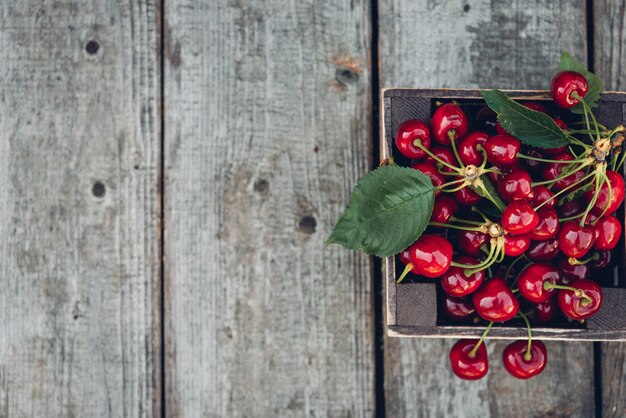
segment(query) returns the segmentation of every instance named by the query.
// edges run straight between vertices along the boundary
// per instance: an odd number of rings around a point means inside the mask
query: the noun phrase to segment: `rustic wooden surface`
[[[330,0],[294,2],[271,0],[160,1],[20,0],[0,4],[0,307],[0,417],[124,417],[128,416],[207,417],[269,416],[354,417],[443,417],[626,416],[626,344],[548,343],[549,366],[541,376],[523,383],[508,376],[497,361],[505,342],[489,342],[492,371],[485,380],[468,384],[453,377],[448,367],[449,340],[385,339],[383,352],[379,274],[370,258],[323,243],[342,210],[357,179],[372,167],[377,136],[372,120],[377,86],[545,88],[562,48],[591,61],[608,88],[625,90],[624,5],[610,0],[532,1]]]
[[[618,90],[626,90],[626,77],[624,73],[626,66],[626,55],[624,55],[624,32],[626,26],[624,5],[608,0],[596,0],[593,8],[594,46],[594,69],[603,82],[605,89]],[[626,417],[626,343],[603,343],[598,345],[600,357],[601,385],[600,384],[602,415],[606,417]]]
[[[157,49],[157,6],[152,2],[119,2],[28,0],[2,3],[0,17],[0,281],[0,417],[160,417],[160,303],[158,198],[160,147],[159,70]]]

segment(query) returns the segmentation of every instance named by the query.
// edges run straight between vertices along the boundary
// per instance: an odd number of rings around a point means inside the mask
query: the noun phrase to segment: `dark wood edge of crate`
[[[396,284],[395,261],[394,257],[386,257],[383,262],[386,294],[386,316],[387,332],[390,337],[449,338],[480,337],[483,327],[469,326],[437,325],[436,287],[435,283],[412,283]],[[626,288],[603,288],[605,301],[599,313],[587,321],[585,327],[577,328],[533,328],[533,334],[537,339],[550,340],[607,341],[626,341]],[[385,161],[392,155],[391,144],[385,133],[391,131],[391,120],[385,117],[391,110],[390,98],[395,97],[440,98],[446,99],[461,98],[482,98],[480,89],[421,89],[383,88],[380,100],[380,156],[381,162]],[[527,332],[524,327],[501,326],[492,328],[489,339],[512,339],[525,338]],[[551,98],[549,91],[533,90],[502,90],[514,98],[542,99],[546,100]],[[602,96],[602,101],[626,103],[626,92],[605,92]],[[413,306],[412,318],[401,318],[406,311],[399,310],[399,306]],[[407,291],[406,285],[418,288],[416,292]],[[415,300],[418,295],[424,300]]]

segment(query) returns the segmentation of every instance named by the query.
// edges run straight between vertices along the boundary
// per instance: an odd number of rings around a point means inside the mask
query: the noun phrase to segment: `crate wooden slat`
[[[436,282],[428,283],[396,283],[395,258],[389,257],[384,260],[387,294],[387,332],[389,336],[400,337],[449,338],[478,337],[483,333],[484,326],[440,324],[438,318]],[[404,120],[412,119],[429,120],[433,100],[468,99],[482,100],[480,90],[464,89],[400,89],[392,88],[383,90],[381,97],[381,128],[382,132],[380,148],[381,162],[392,156],[393,139],[399,126]],[[617,282],[615,287],[603,287],[604,300],[600,311],[581,325],[533,328],[533,336],[538,339],[547,340],[614,341],[626,341],[626,284],[623,277],[624,267],[624,256],[618,268]],[[626,119],[626,94],[618,92],[608,92],[603,95],[596,112],[600,122],[612,127],[623,123]],[[489,339],[513,339],[524,338],[527,334],[526,328],[504,324],[494,326],[489,334]],[[549,91],[529,90],[504,90],[511,98],[529,100],[552,100]]]

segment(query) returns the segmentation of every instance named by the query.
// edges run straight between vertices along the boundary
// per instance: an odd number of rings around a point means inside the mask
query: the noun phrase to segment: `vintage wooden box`
[[[386,282],[386,319],[388,335],[400,337],[454,338],[465,337],[480,337],[485,325],[459,325],[449,321],[439,311],[437,304],[437,292],[441,292],[434,280],[419,282],[406,281],[396,285],[396,258],[390,257],[383,260],[384,278]],[[565,322],[547,326],[533,328],[533,336],[539,339],[554,340],[626,341],[626,284],[624,256],[624,236],[622,242],[614,251],[619,254],[617,266],[602,279],[604,301],[601,310],[583,324]],[[419,119],[428,121],[437,100],[447,101],[454,98],[466,107],[484,106],[480,90],[416,89],[383,89],[381,96],[381,126],[380,159],[384,160],[397,153],[394,148],[395,133],[402,122],[409,119]],[[599,122],[611,127],[626,123],[626,93],[605,93],[596,111]],[[528,333],[522,321],[494,326],[488,337],[494,339],[525,339]],[[506,91],[512,98],[551,102],[550,92],[546,91]],[[625,212],[622,207],[617,214],[623,221]]]

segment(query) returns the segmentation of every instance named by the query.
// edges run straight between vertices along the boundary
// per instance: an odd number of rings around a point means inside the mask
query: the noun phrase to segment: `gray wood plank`
[[[0,417],[85,417],[108,416],[148,417],[160,415],[159,287],[158,195],[159,173],[159,145],[157,21],[154,2],[75,0],[27,0],[2,3],[0,11],[0,268]]]
[[[594,18],[594,70],[603,82],[605,90],[626,90],[626,79],[623,75],[626,64],[626,57],[623,52],[626,39],[623,32],[626,28],[625,11],[623,4],[606,0],[596,0],[594,4],[593,14]],[[607,417],[626,417],[626,369],[624,365],[626,358],[626,343],[602,343],[600,346],[601,360],[602,416]]]
[[[538,1],[521,1],[513,3],[501,1],[446,2],[381,0],[379,4],[380,27],[381,87],[487,87],[541,89],[547,88],[561,50],[566,49],[583,59],[586,53],[585,6],[583,1],[560,2]],[[487,378],[477,382],[468,383],[455,378],[449,368],[447,354],[454,341],[385,338],[385,405],[388,416],[459,417],[495,417],[593,415],[594,405],[593,378],[593,351],[591,343],[547,343],[550,357],[548,367],[540,377],[523,382],[508,376],[499,363],[505,342],[492,342],[488,344],[492,370]]]
[[[325,247],[324,241],[345,205],[356,180],[370,168],[371,149],[370,34],[369,0],[349,2],[332,0],[302,2],[221,0],[208,2],[172,0],[165,3],[166,35],[165,91],[166,193],[166,416],[361,417],[374,415],[373,310],[371,259],[337,247]]]

